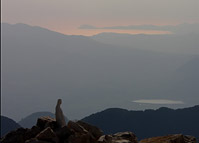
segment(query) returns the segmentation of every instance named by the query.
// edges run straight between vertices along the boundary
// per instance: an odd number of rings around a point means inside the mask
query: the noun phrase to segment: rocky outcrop
[[[47,127],[47,128],[40,132],[36,137],[38,140],[46,141],[54,143],[58,143],[59,141],[58,137],[57,136],[53,130],[49,127]]]
[[[16,130],[9,133],[1,139],[1,143],[98,143],[98,139],[103,135],[103,132],[99,129],[97,127],[93,126],[81,121],[73,122],[74,121],[69,121],[67,125],[63,127],[60,127],[54,119],[50,117],[39,117],[37,121],[36,126],[34,126],[30,129],[28,129],[20,128]]]
[[[181,134],[177,134],[175,135],[171,135],[156,137],[155,137],[150,138],[142,140],[138,143],[196,143],[196,138],[191,136],[185,136]]]
[[[67,125],[62,127],[60,127],[54,119],[50,117],[41,117],[37,120],[37,124],[30,129],[28,129],[20,128],[16,130],[9,133],[0,140],[1,143],[138,143],[138,142],[137,137],[131,132],[120,132],[115,134],[109,135],[104,135],[102,131],[98,128],[82,121],[73,122],[75,121],[69,121]],[[139,143],[196,143],[196,139],[195,138],[191,136],[177,135],[168,135],[170,136],[157,137],[141,140]]]
[[[58,126],[54,118],[48,117],[40,117],[39,119],[38,117],[37,124],[36,125],[42,129],[44,129],[48,127],[52,128],[53,130],[57,128],[58,128]]]
[[[98,143],[138,143],[137,138],[132,132],[119,132],[121,133],[117,133],[113,135],[105,135],[101,136],[98,140]]]

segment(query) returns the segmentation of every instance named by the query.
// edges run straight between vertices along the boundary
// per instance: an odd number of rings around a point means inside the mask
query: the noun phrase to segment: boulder
[[[39,127],[35,126],[34,125],[31,129],[27,129],[26,133],[24,135],[24,140],[27,140],[33,138],[42,131],[41,130]]]
[[[50,143],[52,142],[42,141],[35,138],[33,138],[31,139],[26,141],[25,143]]]
[[[78,124],[88,131],[94,138],[98,140],[100,136],[101,137],[103,135],[103,131],[98,128],[97,127],[86,123],[82,121],[78,121],[77,124]]]
[[[136,135],[131,132],[120,132],[115,134],[114,133],[114,138],[117,139],[122,139],[131,141],[133,143],[139,142],[137,140],[137,137],[135,136]]]
[[[84,130],[84,127],[83,127],[77,123],[72,121],[69,121],[67,125],[68,128],[73,131],[76,132],[84,134],[88,132],[85,128]]]
[[[45,129],[36,136],[37,139],[43,141],[45,141],[53,143],[58,143],[59,141],[58,137],[57,136],[54,132],[50,127],[49,127]]]
[[[47,116],[42,117],[38,118],[37,123],[36,125],[42,129],[44,129],[48,127],[49,127],[54,130],[57,128],[58,128],[58,126],[55,119]]]
[[[24,137],[25,133],[29,130],[28,129],[20,128],[15,131],[12,131],[2,138],[0,142],[3,143],[24,143],[25,141]]]
[[[67,140],[68,143],[97,143],[97,141],[92,140],[91,135],[90,137],[89,133],[84,134],[78,133],[74,134],[76,135],[71,135]]]
[[[132,132],[120,132],[113,135],[106,135],[102,136],[98,139],[98,143],[138,143],[137,138]]]
[[[94,137],[97,136],[98,138],[99,134],[98,136],[99,133],[96,133],[93,131],[99,132],[99,130],[97,131],[97,128],[94,130],[94,126],[92,130],[92,126],[82,122],[77,121],[79,122],[77,122],[69,121],[67,125],[68,129],[70,129],[73,133],[67,140],[67,142],[72,143],[97,143],[97,139],[99,139]]]
[[[15,142],[20,143],[24,143],[25,141],[35,137],[40,131],[41,131],[39,127],[35,126],[34,126],[30,129],[28,129],[20,128],[15,131],[13,131],[7,134],[1,141],[3,143],[10,143]]]
[[[185,136],[181,134],[177,134],[173,135],[169,135],[165,136],[155,137],[150,138],[141,140],[139,143],[196,143],[196,138],[191,136]]]
[[[104,135],[102,136],[98,139],[98,143],[112,143],[112,138],[114,138],[110,135]]]
[[[55,131],[57,132],[55,132],[60,141],[61,142],[62,142],[68,138],[70,136],[74,134],[74,132],[70,130],[67,126],[63,126],[65,127],[60,128],[57,130]]]

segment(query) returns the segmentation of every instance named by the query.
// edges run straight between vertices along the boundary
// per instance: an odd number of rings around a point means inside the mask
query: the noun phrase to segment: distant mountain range
[[[130,111],[123,109],[115,108],[107,109],[101,112],[96,113],[82,119],[84,121],[100,128],[106,133],[104,134],[110,134],[123,131],[131,131],[135,133],[139,139],[147,138],[151,136],[159,136],[169,134],[178,134],[182,133],[183,134],[196,136],[197,138],[199,137],[198,133],[199,125],[199,105],[193,107],[181,109],[176,110],[163,107],[156,110],[134,111]]]
[[[144,111],[130,111],[125,109],[115,108],[110,108],[100,112],[93,114],[82,119],[83,121],[96,126],[102,129],[105,134],[113,134],[117,132],[130,131],[135,133],[139,140],[142,139],[154,136],[161,136],[171,134],[181,134],[190,135],[194,136],[198,138],[199,137],[198,133],[199,123],[198,125],[199,117],[199,105],[193,107],[180,109],[176,109],[176,110],[163,107],[156,110],[149,109]],[[49,116],[54,118],[54,114],[50,112],[36,112],[24,118],[20,121],[20,125],[11,119],[3,116],[1,116],[1,136],[3,136],[9,132],[18,128],[22,127],[26,128],[30,128],[35,125],[38,118],[45,116]],[[67,117],[66,119],[67,123],[68,121]]]
[[[106,44],[116,45],[122,47],[135,47],[139,49],[146,50],[158,51],[160,52],[169,53],[184,54],[199,55],[199,47],[198,49],[199,41],[197,40],[199,37],[199,32],[197,31],[196,33],[178,34],[172,34],[152,35],[140,34],[134,35],[130,34],[110,33],[101,33],[90,37],[93,39],[99,42]]]
[[[180,107],[185,107],[195,105],[199,103],[197,82],[199,82],[198,73],[194,72],[198,65],[198,38],[197,34],[183,35],[126,35],[110,34],[108,39],[104,34],[91,37],[64,35],[44,28],[22,24],[12,24],[2,23],[2,89],[2,108],[5,115],[18,121],[27,114],[37,111],[54,111],[55,104],[58,98],[62,98],[64,115],[73,119],[80,119],[89,114],[109,108],[118,107],[126,109],[146,109],[151,107],[141,106],[130,101],[144,99],[157,99],[178,100],[184,102]],[[168,105],[168,107],[179,108],[179,105]],[[110,44],[100,40],[100,38],[107,40]],[[186,69],[191,71],[181,73]],[[156,105],[155,110],[162,105]],[[170,52],[166,49],[173,49]],[[12,112],[17,110],[21,112]],[[164,49],[163,51],[157,49]],[[176,48],[181,50],[175,50]]]
[[[30,128],[36,124],[38,118],[44,116],[48,116],[52,118],[55,118],[55,115],[53,113],[49,112],[37,112],[35,113],[31,113],[33,114],[29,115],[18,122],[18,125],[19,123],[22,127],[26,128]],[[65,119],[67,123],[68,121],[67,117],[66,116]]]
[[[9,118],[4,116],[0,116],[1,117],[0,122],[1,120],[1,130],[0,128],[1,134],[0,135],[1,137],[5,135],[9,132],[16,129],[22,127],[13,120]]]

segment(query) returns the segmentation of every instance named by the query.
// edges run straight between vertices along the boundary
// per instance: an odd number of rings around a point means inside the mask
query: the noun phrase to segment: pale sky
[[[79,26],[85,24],[92,25],[100,27],[113,26],[142,25],[142,24],[165,25],[174,25],[182,23],[199,23],[199,0],[2,0],[2,21],[13,24],[18,23],[23,23],[31,25],[43,27],[66,34],[85,35],[89,35],[96,34],[100,32],[117,32],[122,33],[126,31],[110,30],[94,30],[78,29]]]

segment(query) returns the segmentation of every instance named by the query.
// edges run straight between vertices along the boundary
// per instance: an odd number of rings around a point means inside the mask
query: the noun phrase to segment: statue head
[[[57,104],[60,104],[58,105],[62,104],[62,100],[60,99],[58,99]]]

